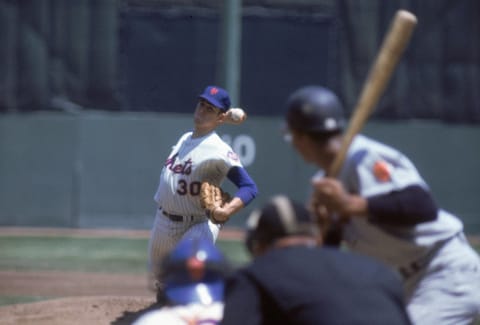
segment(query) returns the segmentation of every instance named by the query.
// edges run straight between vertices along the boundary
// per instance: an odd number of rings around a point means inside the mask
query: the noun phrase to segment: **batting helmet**
[[[205,304],[209,304],[215,301],[223,301],[224,281],[226,275],[229,270],[229,266],[222,252],[209,240],[201,238],[189,238],[181,240],[172,252],[165,259],[163,264],[163,270],[165,290],[165,294],[170,303],[183,305],[195,302]]]
[[[319,86],[305,86],[293,92],[287,100],[287,107],[286,120],[288,128],[292,130],[299,130],[307,132],[329,133],[342,130],[345,126],[346,122],[342,105],[334,92],[326,88]]]

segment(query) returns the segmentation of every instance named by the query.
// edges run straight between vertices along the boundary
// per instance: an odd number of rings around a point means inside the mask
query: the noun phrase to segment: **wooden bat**
[[[392,73],[409,41],[417,20],[413,14],[404,10],[399,10],[396,13],[376,58],[371,68],[345,132],[344,133],[340,149],[326,173],[328,177],[337,177],[343,164],[350,145],[354,137],[359,133],[367,119],[377,104],[390,79]],[[325,241],[332,246],[340,246],[343,235],[342,224],[337,215],[332,217],[329,222],[321,227]]]
[[[411,37],[411,35],[417,23],[417,19],[415,15],[405,10],[398,10],[396,13],[379,51],[376,59],[370,70],[368,77],[363,87],[362,91],[349,122],[349,124],[344,134],[340,150],[327,172],[327,176],[333,177],[337,177],[344,162],[349,147],[354,137],[359,133],[367,119],[377,104],[389,81],[391,76]]]

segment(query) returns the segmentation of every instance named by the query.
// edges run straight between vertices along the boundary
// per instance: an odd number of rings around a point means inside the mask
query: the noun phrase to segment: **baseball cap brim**
[[[207,101],[214,106],[222,111],[224,111],[226,110],[223,106],[218,100],[213,97],[203,94],[198,97],[201,98]]]
[[[215,301],[222,301],[224,293],[224,284],[222,280],[217,280],[219,281],[206,282],[189,284],[178,286],[167,287],[165,290],[165,294],[170,301],[175,304],[182,304],[180,305],[188,304],[193,302],[197,302],[203,304],[209,304]]]

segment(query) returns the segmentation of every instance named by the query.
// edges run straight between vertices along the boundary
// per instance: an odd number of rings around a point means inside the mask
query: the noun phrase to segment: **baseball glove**
[[[215,219],[214,214],[215,209],[223,206],[232,199],[229,193],[224,191],[219,187],[215,185],[208,182],[202,182],[201,186],[200,197],[200,201],[201,205],[206,211],[208,216],[211,221],[217,224],[221,224],[227,222],[225,221]]]

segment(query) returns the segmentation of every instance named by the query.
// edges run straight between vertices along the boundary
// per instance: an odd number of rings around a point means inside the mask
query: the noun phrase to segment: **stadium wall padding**
[[[152,222],[156,207],[153,198],[161,168],[172,146],[182,134],[192,127],[192,117],[188,114],[92,112],[77,115],[49,112],[38,113],[0,115],[0,226],[26,226],[148,229]],[[373,121],[367,124],[364,133],[397,147],[410,156],[432,189],[436,200],[441,206],[457,214],[466,224],[467,232],[480,233],[480,201],[477,196],[480,191],[478,167],[480,163],[480,150],[477,150],[480,137],[480,128],[419,121],[401,122],[387,122]],[[218,131],[238,152],[259,188],[259,195],[253,203],[230,221],[229,225],[242,227],[249,212],[274,194],[285,193],[298,200],[307,198],[309,179],[316,169],[304,162],[282,138],[282,118],[253,117],[241,126],[222,125]],[[225,188],[231,192],[236,189],[226,181]]]

